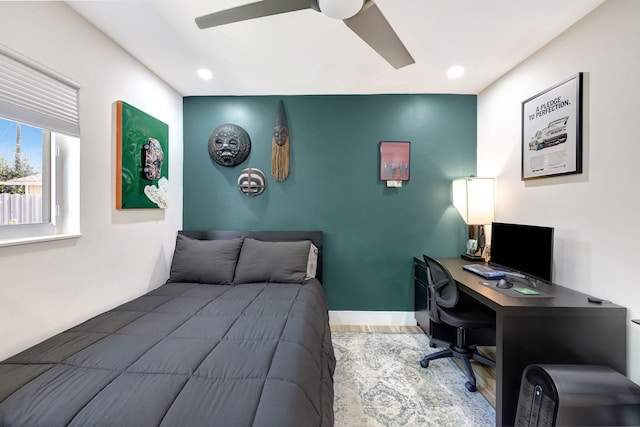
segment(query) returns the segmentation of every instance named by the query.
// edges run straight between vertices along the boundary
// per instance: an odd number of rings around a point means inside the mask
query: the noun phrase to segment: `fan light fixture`
[[[339,19],[343,20],[352,17],[361,10],[365,0],[319,0],[318,4],[323,14],[335,19]]]

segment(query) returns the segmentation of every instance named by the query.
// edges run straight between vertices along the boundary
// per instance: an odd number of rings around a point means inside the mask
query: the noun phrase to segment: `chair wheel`
[[[424,360],[420,361],[420,364],[422,368],[427,368],[429,365],[429,361],[427,360]]]
[[[474,392],[476,391],[476,387],[475,384],[474,384],[469,381],[468,380],[465,384],[465,386],[469,392]]]

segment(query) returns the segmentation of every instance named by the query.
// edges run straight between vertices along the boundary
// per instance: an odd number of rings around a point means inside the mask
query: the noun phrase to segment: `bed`
[[[333,425],[333,373],[335,365],[325,297],[321,286],[323,245],[321,232],[233,231],[179,231],[169,280],[159,288],[61,333],[0,363],[0,426],[7,426],[329,426]]]

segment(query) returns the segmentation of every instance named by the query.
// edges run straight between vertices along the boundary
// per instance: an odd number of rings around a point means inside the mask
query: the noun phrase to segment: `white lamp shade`
[[[319,0],[318,4],[323,14],[335,19],[346,19],[352,17],[361,10],[364,2],[364,0]]]
[[[453,181],[453,203],[456,208],[464,220],[467,225],[477,225],[490,224],[495,218],[495,178],[465,178]]]

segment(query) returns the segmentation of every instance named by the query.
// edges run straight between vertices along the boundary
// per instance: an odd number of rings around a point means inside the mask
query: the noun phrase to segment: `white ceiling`
[[[476,94],[601,4],[605,0],[374,0],[414,58],[416,63],[397,70],[393,68],[341,22],[309,9],[201,30],[194,24],[195,17],[245,4],[252,0],[124,0],[96,1],[66,1],[73,8],[184,96],[203,95],[428,93]],[[448,67],[461,64],[466,70],[462,77],[451,81],[446,75]],[[215,74],[212,80],[204,81],[195,76],[198,68],[208,68]]]

